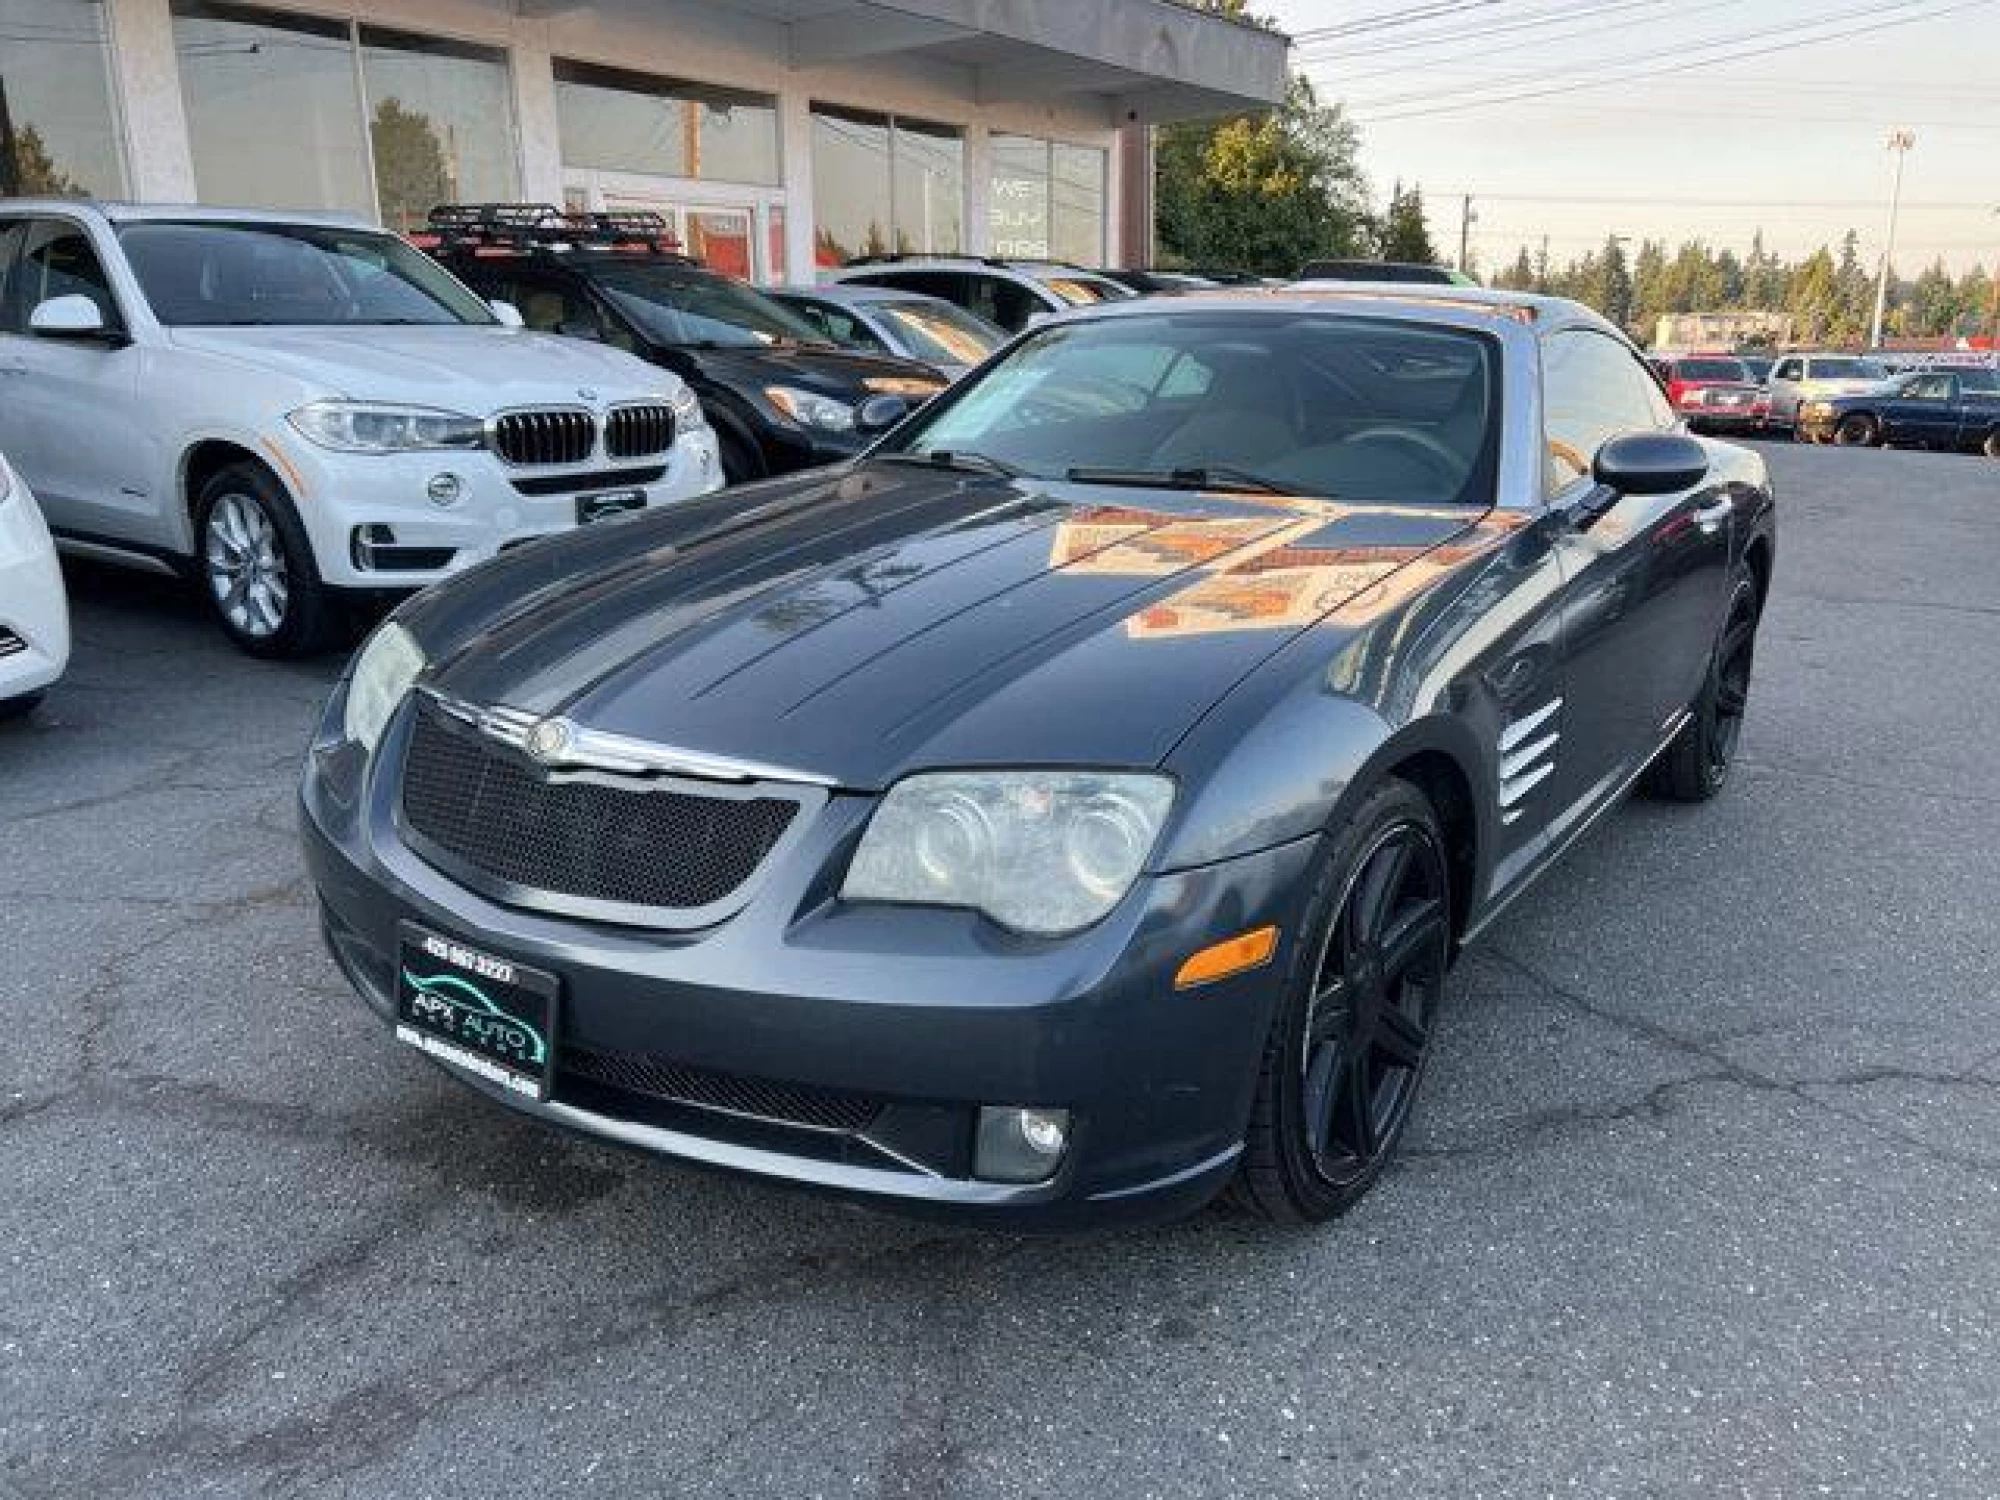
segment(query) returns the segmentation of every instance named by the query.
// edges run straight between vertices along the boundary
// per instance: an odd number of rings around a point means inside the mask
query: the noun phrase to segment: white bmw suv
[[[344,594],[412,590],[536,536],[710,491],[723,483],[715,440],[693,395],[676,376],[613,348],[523,330],[512,308],[486,303],[404,240],[352,219],[243,210],[0,200],[0,447],[36,491],[51,528],[66,550],[193,575],[236,644],[258,655],[300,655],[326,643]]]

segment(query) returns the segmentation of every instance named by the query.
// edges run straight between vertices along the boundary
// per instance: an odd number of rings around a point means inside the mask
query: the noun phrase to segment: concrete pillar
[[[1121,267],[1150,267],[1154,257],[1154,167],[1152,126],[1136,118],[1120,125],[1111,155],[1108,194],[1107,256],[1111,265]]]
[[[522,199],[529,202],[546,202],[561,208],[564,201],[563,168],[555,85],[545,23],[516,21],[512,49],[512,77],[520,159]]]
[[[121,119],[128,177],[127,190],[132,200],[149,202],[194,202],[198,194],[181,89],[168,0],[106,0],[113,80]]]
[[[813,132],[809,97],[805,92],[789,88],[778,96],[781,139],[781,180],[785,193],[785,236],[786,280],[795,285],[811,285],[817,278],[815,255],[816,216],[813,175]]]
[[[991,210],[992,155],[990,129],[982,122],[973,122],[966,127],[964,146],[966,185],[965,251],[970,254],[989,255],[992,247]]]

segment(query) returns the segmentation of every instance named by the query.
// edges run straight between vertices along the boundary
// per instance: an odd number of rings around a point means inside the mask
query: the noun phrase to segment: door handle
[[[1705,535],[1713,535],[1733,512],[1734,504],[1731,499],[1725,498],[1714,505],[1695,511],[1691,518]]]
[[[26,363],[22,361],[8,361],[0,360],[0,375],[7,375],[26,374],[28,368]]]

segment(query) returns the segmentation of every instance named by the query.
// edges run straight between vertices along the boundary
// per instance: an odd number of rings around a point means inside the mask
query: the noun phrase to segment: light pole
[[[1469,237],[1472,225],[1478,221],[1478,216],[1473,206],[1474,199],[1469,193],[1462,198],[1461,229],[1458,260],[1458,270],[1462,273],[1469,274]]]
[[[1888,279],[1894,250],[1904,161],[1915,140],[1914,132],[1904,129],[1892,131],[1886,146],[1895,156],[1886,240],[1882,255],[1875,295],[1870,337],[1870,348],[1881,348]]]

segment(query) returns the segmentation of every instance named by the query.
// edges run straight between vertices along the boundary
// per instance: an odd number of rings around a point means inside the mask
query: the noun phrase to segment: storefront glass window
[[[1106,206],[1106,154],[1103,150],[1031,138],[995,135],[992,142],[991,219],[994,254],[1005,257],[1057,259],[1092,266],[1102,263]]]
[[[475,46],[363,26],[359,32],[375,178],[381,218],[390,227],[404,231],[422,224],[436,203],[511,201],[518,196],[518,176],[507,66],[504,53]]]
[[[121,196],[126,188],[110,91],[107,30],[102,5],[93,0],[0,0],[0,195]]]
[[[954,127],[827,106],[813,107],[815,204],[817,213],[816,260],[821,267],[837,266],[857,256],[895,251],[907,253],[950,253],[963,247],[964,141]]]
[[[779,134],[775,102],[768,97],[558,59],[554,65],[563,160],[570,167],[771,186],[779,183]]]
[[[372,215],[375,208],[360,114],[353,42],[346,22],[286,16],[239,7],[173,0],[173,27],[198,192],[208,202],[271,208],[331,208]]]

